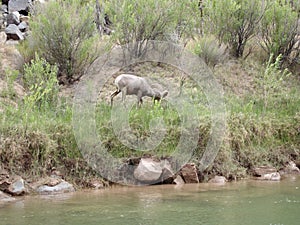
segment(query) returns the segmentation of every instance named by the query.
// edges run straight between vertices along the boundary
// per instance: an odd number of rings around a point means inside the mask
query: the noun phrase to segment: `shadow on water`
[[[0,206],[0,224],[106,224],[226,224],[230,225],[239,224],[278,224],[297,225],[300,220],[300,176],[290,176],[279,182],[269,182],[248,180],[235,183],[228,183],[224,185],[212,184],[195,184],[179,186],[169,185],[141,187],[122,187],[93,191],[82,191],[70,194],[51,196],[27,196],[17,201]]]

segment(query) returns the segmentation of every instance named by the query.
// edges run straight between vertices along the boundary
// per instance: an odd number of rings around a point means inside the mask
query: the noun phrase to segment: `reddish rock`
[[[196,167],[193,163],[189,164],[185,164],[181,169],[180,173],[182,177],[186,184],[187,183],[199,183],[198,172],[197,168]]]

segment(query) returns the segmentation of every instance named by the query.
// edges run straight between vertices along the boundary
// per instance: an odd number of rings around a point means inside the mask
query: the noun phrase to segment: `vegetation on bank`
[[[88,72],[98,55],[119,44],[128,49],[138,56],[143,53],[143,45],[131,45],[137,41],[145,43],[151,40],[170,41],[186,45],[186,49],[193,52],[203,58],[213,71],[217,80],[224,86],[227,112],[227,125],[226,136],[219,153],[213,164],[205,172],[207,176],[214,174],[223,175],[230,179],[244,178],[257,165],[272,165],[279,169],[291,160],[300,162],[300,95],[298,67],[300,53],[298,34],[295,29],[298,25],[299,9],[296,1],[291,4],[277,0],[263,1],[266,5],[261,5],[261,1],[236,1],[232,0],[216,1],[201,1],[200,8],[197,1],[166,0],[158,2],[153,0],[125,1],[121,5],[114,1],[100,1],[101,8],[111,20],[110,27],[115,32],[109,36],[99,35],[94,18],[94,1],[50,1],[50,2],[38,8],[32,16],[30,26],[32,35],[18,46],[26,61],[23,71],[4,71],[0,77],[6,80],[7,86],[2,89],[0,101],[0,167],[7,169],[12,173],[21,174],[32,179],[49,174],[55,168],[61,171],[67,179],[72,180],[79,185],[88,186],[90,180],[98,176],[83,159],[74,137],[72,123],[72,96],[61,94],[66,85],[72,85]],[[147,102],[139,109],[132,108],[129,117],[130,124],[136,135],[142,138],[149,136],[149,124],[152,118],[162,117],[166,127],[166,137],[156,149],[145,153],[165,157],[173,152],[182,131],[180,115],[166,102],[154,105]],[[110,117],[111,109],[104,96],[97,105],[96,121],[99,137],[111,154],[116,157],[126,158],[142,155],[146,152],[134,151],[122,144],[115,135]],[[211,120],[207,101],[201,90],[197,89],[192,80],[186,79],[183,85],[183,90],[195,104],[199,118],[199,142],[192,161],[197,163],[203,152],[210,134]],[[136,71],[143,76],[171,77],[171,82],[178,85],[181,72],[167,65],[150,64],[137,65],[122,69]],[[18,98],[13,87],[15,81],[21,82],[27,91],[23,99]],[[116,88],[108,85],[107,96]],[[100,26],[105,19],[103,11]],[[278,17],[279,8],[282,15]],[[60,18],[56,16],[59,10]]]

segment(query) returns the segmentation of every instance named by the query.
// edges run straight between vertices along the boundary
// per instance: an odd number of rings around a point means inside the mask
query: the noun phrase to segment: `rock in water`
[[[174,178],[174,183],[177,185],[181,185],[185,184],[184,180],[183,179],[180,175],[177,175],[175,179]]]
[[[161,163],[159,162],[154,161],[152,158],[142,158],[139,163],[139,164],[135,170],[134,171],[134,176],[138,181],[146,183],[153,183],[158,182],[163,170],[161,166]]]
[[[276,168],[267,166],[262,166],[254,168],[254,175],[257,180],[262,180],[275,181],[279,181],[281,178],[280,174],[277,172]]]
[[[209,180],[208,183],[211,183],[224,184],[228,181],[227,180],[224,176],[215,176],[215,177]]]
[[[187,163],[189,164],[185,164],[181,169],[181,175],[185,183],[199,183],[198,172],[197,168],[196,167],[193,163]]]
[[[16,199],[14,198],[9,196],[1,191],[0,192],[0,204],[2,202],[6,202],[13,201]]]
[[[63,193],[74,192],[75,190],[72,184],[69,183],[65,181],[63,181],[58,184],[54,186],[44,185],[40,186],[35,190],[40,194],[56,194]]]
[[[25,187],[24,181],[21,177],[17,176],[13,179],[13,181],[8,188],[7,191],[9,193],[12,195],[16,196],[23,195],[26,193],[27,193],[27,189]]]

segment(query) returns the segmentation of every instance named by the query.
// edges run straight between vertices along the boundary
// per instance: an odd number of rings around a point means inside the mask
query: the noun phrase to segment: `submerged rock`
[[[3,202],[8,202],[16,200],[16,199],[6,194],[1,191],[0,192],[0,203]]]
[[[228,181],[227,180],[224,176],[215,176],[215,177],[209,180],[208,183],[213,183],[224,184]]]

